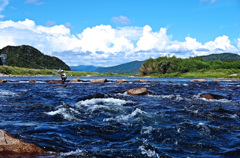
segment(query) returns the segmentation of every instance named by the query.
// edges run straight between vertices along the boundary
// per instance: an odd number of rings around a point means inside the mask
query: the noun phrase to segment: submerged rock
[[[208,94],[202,94],[201,93],[200,98],[204,98],[208,100],[215,99],[231,99],[230,96],[227,98],[223,96],[220,95],[207,93]]]
[[[148,92],[146,88],[134,88],[136,89],[131,89],[127,91],[127,94],[132,95],[143,95],[148,94]]]
[[[1,80],[0,79],[0,83],[6,83],[8,81],[5,79]]]
[[[20,140],[14,137],[10,134],[7,132],[3,130],[0,130],[0,155],[15,154],[22,154],[26,155],[39,154],[45,154],[46,152],[40,148],[33,144],[27,143]]]
[[[107,79],[98,79],[94,80],[90,80],[91,83],[103,83],[107,82]]]
[[[70,83],[73,82],[79,82],[83,81],[79,78],[75,78],[77,79],[72,79],[69,81]]]

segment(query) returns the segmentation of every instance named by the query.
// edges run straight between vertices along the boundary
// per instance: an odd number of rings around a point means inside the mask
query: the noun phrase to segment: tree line
[[[204,60],[200,57],[193,57],[186,59],[184,59],[178,58],[174,56],[172,57],[159,57],[155,59],[150,58],[150,59],[143,63],[141,68],[140,69],[140,74],[143,75],[149,75],[155,73],[161,74],[172,73],[182,73],[193,72],[201,70],[203,71],[219,69],[240,69],[240,61],[228,60],[222,61],[218,60],[214,61],[213,60],[209,61]]]

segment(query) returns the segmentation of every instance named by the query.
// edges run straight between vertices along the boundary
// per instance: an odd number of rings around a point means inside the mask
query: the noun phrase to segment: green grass
[[[10,75],[30,76],[42,75],[59,76],[60,72],[56,71],[57,70],[43,69],[34,69],[18,67],[10,66],[0,66],[0,72],[1,74]],[[131,76],[129,75],[139,76],[139,74],[129,74],[111,73],[105,73],[89,72],[71,71],[65,71],[66,75],[69,76]]]
[[[196,72],[178,73],[173,73],[159,74],[155,73],[150,75],[152,77],[169,78],[240,78],[240,70],[238,69],[223,69],[209,70],[205,70],[203,69]],[[232,74],[237,74],[237,76],[228,76]]]
[[[240,69],[227,69],[207,70],[202,69],[196,72],[178,73],[171,73],[161,74],[155,73],[150,75],[150,77],[172,78],[240,78]],[[55,70],[43,69],[33,69],[17,67],[9,66],[0,66],[0,74],[11,75],[27,76],[46,75],[55,76],[59,76],[59,72]],[[129,74],[109,73],[104,73],[90,72],[70,71],[65,71],[68,77],[69,76],[128,76],[145,77],[143,76],[139,76],[139,74]],[[232,74],[237,74],[237,76],[228,76]]]

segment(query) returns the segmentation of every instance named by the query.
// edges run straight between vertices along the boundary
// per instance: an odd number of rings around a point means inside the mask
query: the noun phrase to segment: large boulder
[[[0,79],[0,83],[6,83],[8,81],[5,79],[1,80]]]
[[[0,130],[0,154],[1,156],[5,156],[9,154],[15,154],[30,155],[34,154],[38,155],[41,154],[45,154],[46,152],[40,148],[33,144],[27,143],[20,140],[14,137],[10,134],[7,132],[3,130]]]
[[[90,80],[91,83],[103,83],[107,82],[107,79],[98,79],[94,80]]]
[[[136,89],[131,89],[127,91],[127,94],[132,95],[143,95],[148,94],[147,88],[134,88]]]
[[[83,81],[79,78],[75,78],[77,79],[72,79],[69,81],[70,83],[73,82],[79,82]]]
[[[47,82],[49,83],[62,83],[62,80],[51,80],[49,81]]]

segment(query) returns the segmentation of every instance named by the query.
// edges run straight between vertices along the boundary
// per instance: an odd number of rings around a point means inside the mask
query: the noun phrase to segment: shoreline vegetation
[[[192,57],[187,59],[177,58],[175,56],[171,57],[161,57],[154,59],[151,58],[144,62],[141,68],[140,69],[140,75],[145,76],[157,77],[164,78],[162,77],[179,78],[239,78],[240,74],[240,61],[238,60],[209,60],[211,61],[204,60],[200,57]],[[226,54],[221,54],[224,55],[229,53],[224,53]]]
[[[240,69],[221,69],[209,70],[202,69],[192,72],[178,73],[180,72],[170,73],[161,74],[159,73],[153,73],[148,75],[134,74],[114,73],[104,73],[90,72],[70,71],[65,71],[67,75],[68,76],[77,76],[81,77],[92,76],[116,76],[123,77],[127,76],[142,77],[147,77],[168,78],[216,78],[235,79],[239,79],[240,73]],[[0,66],[0,77],[8,77],[35,76],[59,76],[60,72],[58,70],[42,69],[36,69],[26,68],[11,66]]]

